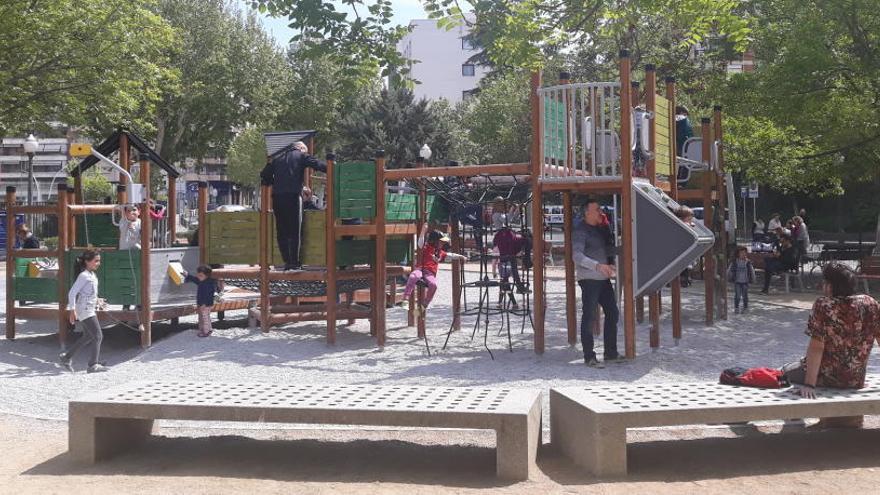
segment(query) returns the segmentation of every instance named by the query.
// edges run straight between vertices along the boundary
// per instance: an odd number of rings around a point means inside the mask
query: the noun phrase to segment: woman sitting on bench
[[[784,234],[781,238],[781,243],[779,248],[772,256],[764,257],[764,266],[765,276],[763,290],[760,292],[766,296],[769,292],[771,278],[774,274],[787,272],[797,268],[797,249],[793,246],[791,237]]]
[[[823,268],[823,290],[825,295],[817,299],[812,310],[805,333],[811,337],[805,358],[786,373],[791,382],[800,385],[798,391],[803,398],[815,398],[814,387],[857,389],[865,387],[867,361],[875,340],[880,339],[880,304],[869,295],[855,295],[857,277],[851,269],[841,264],[833,263]],[[863,418],[859,416],[835,418],[824,418],[819,422],[820,427],[861,427]]]

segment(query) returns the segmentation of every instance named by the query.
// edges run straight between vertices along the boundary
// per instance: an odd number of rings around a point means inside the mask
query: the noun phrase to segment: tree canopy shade
[[[259,187],[260,181],[259,173],[266,164],[266,148],[263,134],[257,127],[248,127],[235,138],[230,147],[227,156],[227,174],[230,180],[243,186],[254,189]]]
[[[175,32],[152,8],[156,4],[151,0],[105,0],[99,1],[61,0],[4,0],[0,5],[0,111],[0,134],[18,134],[52,120],[96,128],[109,128],[129,124],[145,130],[152,127],[151,117],[166,88],[175,82],[175,73],[168,65],[168,54],[175,42]]]

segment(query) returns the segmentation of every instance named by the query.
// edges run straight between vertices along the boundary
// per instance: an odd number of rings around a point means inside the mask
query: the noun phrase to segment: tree
[[[85,2],[74,0],[37,1],[33,0],[5,0],[0,7],[0,134],[20,134],[30,129],[43,127],[45,121],[60,121],[74,127],[103,128],[128,124],[143,129],[151,128],[151,118],[165,88],[174,85],[175,71],[167,65],[168,53],[175,44],[174,32],[166,22],[152,11],[153,0],[106,0],[99,2]]]
[[[529,149],[531,138],[530,106],[528,97],[530,85],[528,75],[520,71],[513,71],[488,80],[481,87],[480,92],[468,106],[463,123],[470,139],[475,145],[480,163],[516,163],[529,161]]]
[[[341,120],[341,129],[348,140],[342,148],[340,158],[361,160],[372,158],[377,149],[385,149],[389,168],[403,168],[408,163],[414,162],[422,145],[427,143],[433,150],[433,161],[441,163],[449,158],[450,141],[440,134],[437,114],[433,111],[432,104],[424,99],[416,101],[412,92],[404,88],[383,90],[378,97],[365,101]]]
[[[156,150],[166,159],[174,161],[187,157],[199,159],[212,152],[223,154],[231,141],[234,129],[243,128],[246,124],[265,125],[273,121],[279,112],[283,90],[288,84],[283,55],[262,27],[253,12],[244,15],[234,10],[223,0],[160,0],[159,12],[175,27],[182,41],[182,48],[173,55],[171,63],[180,73],[179,90],[167,93],[156,115]]]
[[[257,127],[248,127],[235,138],[230,147],[227,156],[227,174],[230,180],[242,186],[255,189],[260,185],[260,172],[266,164],[266,149],[263,134]]]
[[[82,193],[84,201],[91,203],[98,203],[103,202],[106,197],[113,197],[113,186],[102,172],[99,166],[95,166],[83,173],[82,180]]]

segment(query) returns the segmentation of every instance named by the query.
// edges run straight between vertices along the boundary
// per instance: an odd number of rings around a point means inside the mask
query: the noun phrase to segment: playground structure
[[[6,187],[6,212],[13,218],[19,214],[45,214],[58,216],[58,244],[51,249],[15,249],[13,243],[7,243],[6,315],[6,338],[15,339],[17,318],[57,321],[59,338],[63,348],[68,334],[67,292],[75,277],[72,269],[76,256],[89,247],[100,249],[103,263],[98,271],[100,296],[109,307],[96,313],[101,323],[121,323],[138,331],[142,347],[148,347],[152,341],[152,322],[169,320],[176,326],[178,318],[197,313],[191,288],[177,285],[166,275],[169,263],[176,262],[193,271],[198,263],[198,248],[172,245],[168,248],[154,248],[150,214],[143,213],[140,243],[142,249],[118,250],[118,230],[112,221],[112,215],[120,213],[121,206],[129,204],[126,175],[121,174],[115,204],[100,205],[84,204],[82,193],[82,173],[99,162],[99,158],[90,154],[71,171],[74,185],[72,190],[64,182],[58,185],[57,204],[49,206],[17,206],[15,187]],[[93,149],[103,156],[117,152],[121,168],[129,172],[132,167],[132,147],[138,152],[139,182],[149,185],[151,164],[156,164],[164,173],[170,198],[176,194],[176,180],[180,173],[155,153],[140,137],[128,130],[118,130]],[[230,298],[213,307],[216,312],[248,308],[253,297]],[[31,262],[35,258],[54,259],[54,268],[28,274]],[[171,200],[168,205],[169,232],[176,232],[176,204]],[[137,205],[145,213],[151,198],[147,187]]]

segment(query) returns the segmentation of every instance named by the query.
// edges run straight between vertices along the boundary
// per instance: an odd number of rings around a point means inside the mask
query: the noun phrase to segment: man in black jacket
[[[298,141],[290,149],[271,160],[260,174],[262,183],[273,187],[272,198],[278,244],[285,264],[284,270],[300,269],[301,265],[299,260],[302,207],[301,195],[303,188],[306,169],[310,168],[326,173],[326,164],[309,154],[306,145]]]

